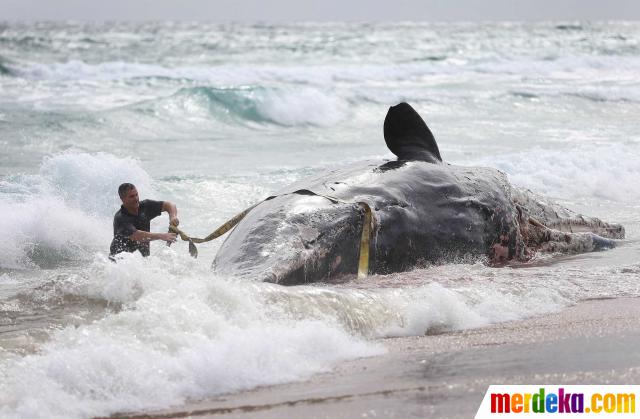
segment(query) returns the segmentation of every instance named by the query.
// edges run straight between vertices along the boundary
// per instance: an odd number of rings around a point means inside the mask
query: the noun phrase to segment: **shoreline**
[[[381,343],[387,348],[387,354],[344,362],[330,372],[317,375],[306,381],[263,387],[189,403],[182,406],[150,412],[114,415],[119,418],[179,418],[183,417],[250,418],[259,413],[262,418],[300,417],[313,418],[396,417],[439,417],[466,418],[474,416],[489,384],[637,384],[640,380],[640,351],[629,350],[640,345],[640,298],[586,300],[559,312],[528,319],[496,324],[485,327],[433,335],[383,339]]]

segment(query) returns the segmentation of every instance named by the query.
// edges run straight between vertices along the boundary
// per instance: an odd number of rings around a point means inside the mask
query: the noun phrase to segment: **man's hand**
[[[177,238],[177,234],[173,233],[158,233],[160,239],[166,241],[168,245],[169,244],[176,242]]]
[[[169,232],[170,233],[152,233],[139,230],[135,230],[137,231],[130,236],[129,235],[129,239],[140,242],[149,242],[155,240],[161,240],[165,241],[169,244],[176,242],[177,238],[177,234]]]
[[[170,221],[170,225],[177,227],[179,223],[179,221],[177,217],[177,209],[176,205],[169,201],[163,201],[162,211],[164,211],[168,212]]]

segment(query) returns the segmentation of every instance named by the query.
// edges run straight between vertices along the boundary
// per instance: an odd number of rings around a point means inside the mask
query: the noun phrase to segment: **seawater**
[[[303,380],[344,360],[384,353],[381,338],[439,333],[528,317],[559,310],[584,299],[640,296],[640,181],[640,24],[636,22],[550,23],[392,23],[221,24],[160,22],[156,23],[0,23],[0,401],[1,417],[82,417],[159,408],[263,385]],[[360,160],[394,158],[385,146],[381,126],[388,107],[405,100],[417,109],[434,132],[444,159],[453,164],[490,166],[505,171],[514,184],[542,193],[577,211],[626,225],[627,239],[614,251],[570,257],[540,258],[529,265],[491,268],[481,264],[449,264],[339,285],[281,286],[216,277],[209,268],[219,243],[200,245],[200,258],[191,259],[183,242],[170,247],[154,242],[150,258],[128,255],[116,265],[107,260],[112,218],[119,205],[116,190],[121,181],[135,182],[143,197],[177,202],[182,228],[193,235],[205,235],[233,215],[292,182]],[[166,231],[166,216],[152,222],[153,231]]]

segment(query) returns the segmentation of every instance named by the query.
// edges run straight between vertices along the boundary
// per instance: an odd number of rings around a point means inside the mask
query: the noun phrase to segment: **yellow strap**
[[[202,243],[211,241],[221,236],[230,230],[236,225],[254,208],[260,203],[258,203],[246,209],[229,220],[219,227],[213,232],[204,238],[192,238],[175,226],[169,225],[169,231],[178,234],[182,240],[189,242],[189,251],[192,257],[196,258],[198,253],[194,243]],[[368,274],[369,266],[369,252],[373,218],[370,206],[364,202],[356,203],[361,206],[365,212],[360,242],[360,249],[357,279],[365,278]],[[327,199],[335,203],[352,204],[350,203],[328,195],[319,194],[312,191],[304,190],[302,192],[307,192]],[[273,196],[264,200],[274,199]]]
[[[170,231],[180,235],[181,239],[185,241],[191,241],[194,243],[203,243],[208,242],[217,238],[224,234],[230,230],[244,218],[257,204],[253,206],[248,208],[235,216],[216,229],[216,230],[204,238],[193,238],[189,236],[173,225],[169,227]]]
[[[357,202],[365,211],[360,243],[360,250],[357,279],[362,279],[367,277],[369,269],[369,257],[370,241],[372,225],[372,212],[370,206],[364,202]]]
[[[373,218],[372,211],[369,205],[365,202],[357,202],[365,211],[361,236],[360,241],[357,279],[362,279],[368,276],[369,271],[370,249],[370,244]],[[351,204],[351,203],[332,196],[321,194],[308,190],[302,190],[296,192],[307,192],[327,199],[335,203]]]

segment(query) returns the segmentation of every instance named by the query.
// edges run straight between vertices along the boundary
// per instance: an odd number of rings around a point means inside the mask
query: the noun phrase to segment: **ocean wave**
[[[512,182],[540,193],[550,196],[581,200],[586,198],[632,204],[640,201],[640,165],[640,148],[636,145],[615,144],[604,146],[585,144],[580,147],[563,151],[535,148],[525,151],[489,157],[469,163],[475,165],[483,165],[495,167],[507,173]]]
[[[16,69],[16,74],[23,78],[39,80],[54,80],[58,81],[71,80],[113,80],[126,79],[136,77],[151,77],[155,76],[166,77],[171,77],[175,74],[170,69],[159,65],[136,63],[130,63],[121,61],[105,62],[94,64],[87,63],[80,60],[70,60],[66,62],[42,63],[21,63]]]
[[[258,386],[302,380],[315,373],[327,371],[339,361],[378,354],[383,351],[379,345],[350,334],[338,325],[308,314],[302,319],[284,316],[281,310],[286,304],[286,300],[272,307],[263,297],[273,285],[234,282],[211,277],[208,267],[199,267],[187,256],[180,258],[170,248],[160,257],[143,258],[138,255],[125,255],[115,264],[105,260],[96,260],[90,274],[72,278],[62,286],[70,293],[123,302],[123,310],[77,328],[69,327],[57,333],[34,355],[29,355],[16,361],[4,359],[0,365],[0,414],[4,417],[88,417],[176,405],[186,401]]]
[[[144,83],[148,81],[173,81],[194,84],[213,84],[220,86],[258,85],[265,82],[326,87],[339,82],[358,83],[364,81],[384,82],[414,80],[430,75],[453,74],[476,70],[467,66],[473,62],[458,59],[450,61],[448,56],[428,55],[408,60],[400,59],[392,63],[365,62],[359,64],[348,62],[329,64],[323,62],[306,65],[291,63],[287,65],[279,65],[275,63],[251,63],[241,62],[230,64],[225,63],[205,64],[187,63],[177,66],[121,61],[106,61],[94,63],[77,60],[71,60],[63,62],[23,62],[15,63],[15,75],[26,79],[52,82],[105,81],[123,81]]]
[[[567,96],[573,97],[599,103],[606,102],[640,102],[640,92],[634,94],[634,91],[620,91],[616,89],[609,89],[609,91],[598,91],[594,90],[566,93]]]
[[[559,24],[555,26],[555,29],[563,31],[580,31],[584,30],[584,28],[582,24],[578,23],[569,23],[565,24]]]
[[[121,61],[106,61],[94,63],[77,60],[69,60],[62,62],[26,62],[17,63],[15,67],[16,75],[28,79],[59,82],[88,81],[136,81],[143,82],[156,80],[175,81],[186,83],[215,83],[219,85],[242,85],[255,83],[261,80],[285,80],[296,81],[306,67],[282,68],[272,64],[257,64],[253,65],[244,63],[231,64],[167,66],[168,65]]]
[[[162,408],[233,391],[306,379],[315,373],[327,371],[340,361],[383,353],[385,349],[373,339],[387,337],[432,334],[475,327],[557,311],[582,299],[610,295],[611,289],[603,279],[612,273],[611,267],[598,267],[589,271],[564,268],[497,269],[480,264],[439,266],[391,276],[374,276],[354,284],[289,287],[212,276],[208,266],[166,248],[147,259],[135,254],[124,254],[116,264],[98,256],[85,272],[68,277],[56,287],[69,295],[117,303],[121,309],[98,320],[59,331],[34,354],[0,360],[0,412],[3,417],[85,417]],[[632,289],[638,278],[637,272],[626,270],[619,289]]]
[[[310,87],[323,91],[340,83],[356,86],[387,84],[393,82],[429,82],[433,78],[473,78],[480,74],[507,76],[560,78],[563,82],[568,77],[597,80],[613,76],[632,80],[640,69],[637,45],[621,40],[607,40],[596,37],[585,49],[577,48],[562,55],[550,53],[547,45],[538,45],[530,51],[522,51],[518,45],[512,45],[505,39],[505,49],[514,48],[512,52],[502,50],[496,51],[493,44],[486,54],[477,54],[463,49],[457,50],[441,45],[433,50],[422,50],[408,56],[401,54],[387,61],[367,60],[361,63],[356,63],[343,59],[339,61],[316,60],[305,65],[283,58],[284,63],[239,61],[235,62],[204,62],[186,57],[184,62],[173,63],[134,61],[106,61],[98,62],[80,59],[57,62],[40,62],[22,61],[9,68],[15,75],[32,80],[74,84],[84,81],[124,83],[137,87],[157,83],[163,85],[178,84],[189,87],[198,85],[219,87],[284,85]]]
[[[614,103],[623,102],[636,103],[640,102],[640,91],[633,88],[621,88],[617,87],[601,88],[592,87],[586,88],[577,87],[573,89],[565,86],[554,88],[552,92],[548,87],[544,87],[538,90],[524,91],[526,90],[510,91],[508,94],[512,97],[529,100],[541,100],[545,99],[552,100],[559,98],[573,98],[582,99],[591,102],[601,103],[610,102]]]
[[[14,70],[12,69],[10,65],[11,65],[10,61],[5,58],[1,56],[0,57],[0,76],[14,76],[15,74]]]
[[[135,160],[118,158],[108,154],[67,153],[44,159],[38,174],[13,176],[0,183],[0,230],[5,235],[0,243],[0,267],[14,269],[50,268],[72,261],[87,260],[98,249],[106,249],[111,238],[111,217],[120,204],[117,194],[118,184],[125,182],[134,182],[143,194],[152,194],[151,180]]]
[[[540,98],[540,94],[531,92],[523,91],[512,91],[508,93],[514,97],[518,98],[529,99],[536,99]]]
[[[90,259],[92,253],[96,247],[103,246],[109,241],[109,232],[104,219],[90,216],[77,209],[71,208],[55,197],[40,197],[27,200],[23,202],[3,203],[0,217],[0,228],[5,236],[0,243],[0,267],[11,269],[30,269],[37,268],[48,269],[60,266],[71,261],[85,260]]]
[[[170,119],[188,116],[212,116],[217,119],[261,123],[269,123],[284,126],[309,125],[328,126],[339,122],[349,116],[347,103],[335,95],[312,88],[270,88],[258,87],[218,88],[201,86],[183,89],[168,97],[132,105],[131,108],[147,114],[151,111],[156,114]]]
[[[50,48],[53,42],[52,38],[44,34],[40,35],[32,34],[25,34],[19,31],[11,33],[8,31],[0,36],[0,43],[4,44],[13,48],[18,48],[32,50],[41,50]]]
[[[547,77],[553,79],[559,78],[565,81],[570,81],[574,78],[582,77],[591,80],[598,80],[602,78],[611,78],[613,73],[617,79],[633,80],[634,75],[640,70],[640,58],[636,55],[625,56],[619,55],[575,55],[573,56],[553,56],[535,57],[517,56],[508,59],[504,58],[474,63],[472,62],[460,69],[463,70],[487,74],[517,75],[523,77]]]
[[[218,86],[231,86],[254,85],[265,82],[301,85],[328,86],[340,81],[350,81],[373,80],[377,81],[404,80],[429,74],[436,74],[443,69],[447,71],[446,60],[441,57],[426,57],[428,58],[404,63],[385,64],[366,63],[357,65],[350,63],[340,63],[332,65],[321,63],[306,66],[293,64],[283,66],[271,63],[252,64],[243,62],[232,64],[168,66],[164,65],[121,61],[107,61],[96,63],[90,63],[80,60],[47,63],[35,62],[15,63],[15,75],[28,79],[59,82],[88,81],[127,81],[172,80],[191,84],[214,83]]]
[[[0,61],[0,75],[3,76],[10,76],[14,75],[13,71],[10,68]]]
[[[151,178],[138,161],[129,157],[121,158],[108,153],[78,153],[68,152],[45,158],[39,169],[39,177],[44,186],[43,191],[59,197],[70,206],[81,210],[86,213],[101,216],[109,216],[113,214],[112,208],[119,208],[120,202],[116,193],[118,185],[124,182],[135,183],[142,196],[154,195]]]

